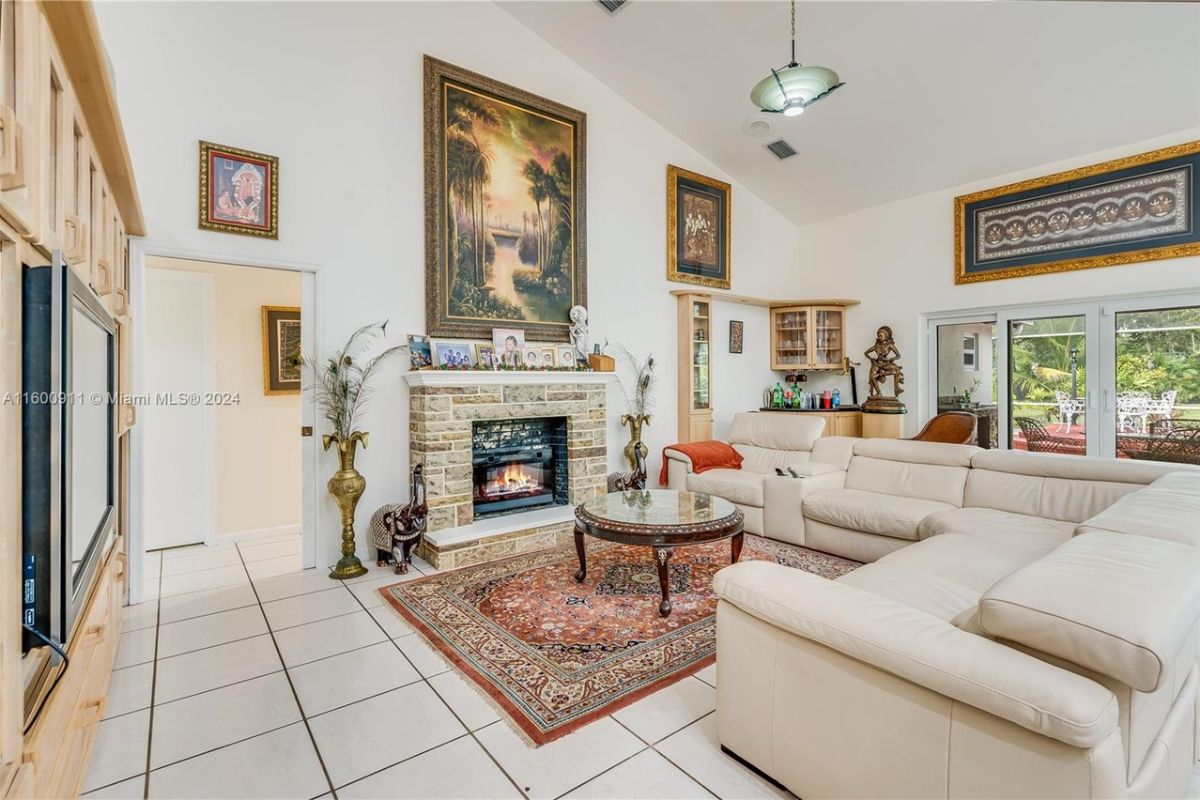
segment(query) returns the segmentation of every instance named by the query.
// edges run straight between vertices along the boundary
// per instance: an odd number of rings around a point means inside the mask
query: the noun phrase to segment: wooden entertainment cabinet
[[[102,559],[93,586],[66,645],[71,665],[59,676],[39,649],[23,657],[20,595],[22,554],[21,423],[22,359],[22,269],[50,263],[52,251],[59,250],[117,318],[117,384],[120,394],[131,394],[131,339],[134,322],[130,315],[127,235],[144,235],[144,225],[108,62],[91,2],[0,1],[0,396],[6,399],[0,406],[0,798],[75,797],[80,791],[97,727],[104,714],[108,686],[120,633],[127,581],[128,479],[129,435],[135,422],[134,407],[120,402],[116,408],[117,460],[116,537]],[[27,731],[26,708],[42,710]]]

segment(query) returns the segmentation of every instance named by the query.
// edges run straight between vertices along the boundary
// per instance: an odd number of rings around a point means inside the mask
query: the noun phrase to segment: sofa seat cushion
[[[1037,558],[1037,554],[1016,549],[997,539],[969,534],[949,534],[935,537],[904,548],[842,576],[837,580],[909,605],[964,628],[969,628],[980,598],[995,582]]]
[[[755,472],[719,468],[696,474],[687,475],[687,487],[689,491],[705,493],[721,497],[737,504],[759,508],[763,508],[763,475]]]
[[[993,540],[1026,551],[1033,557],[1043,555],[1069,539],[1072,535],[1075,527],[1073,523],[985,508],[971,508],[953,509],[932,514],[923,519],[918,528],[919,538],[925,539],[940,535],[964,533]]]
[[[1144,693],[1156,690],[1165,678],[1200,617],[1200,549],[1190,545],[1105,531],[1095,531],[1076,536],[1047,555],[1001,579],[980,600],[980,625],[987,634],[1007,639],[1106,675]]]
[[[937,501],[884,494],[858,489],[840,489],[816,493],[805,498],[802,506],[804,516],[829,524],[858,531],[914,541],[918,539],[918,528],[920,521],[930,514],[955,508],[950,504]]]

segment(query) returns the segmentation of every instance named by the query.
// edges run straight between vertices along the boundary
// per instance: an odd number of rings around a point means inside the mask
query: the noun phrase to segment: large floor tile
[[[159,660],[154,702],[161,704],[238,682],[280,671],[282,667],[274,642],[268,634],[203,649]]]
[[[700,680],[715,688],[717,684],[717,677],[716,664],[714,663],[695,673],[694,676]]]
[[[450,664],[432,647],[419,636],[405,636],[394,640],[403,653],[426,679],[450,670]]]
[[[95,790],[82,795],[93,800],[143,800],[145,787],[145,775],[143,774],[130,779]]]
[[[137,712],[104,720],[99,723],[82,790],[85,792],[127,779],[144,772],[146,767],[146,752],[151,712],[147,709]]]
[[[150,772],[149,798],[310,798],[327,791],[329,787],[305,726],[298,723]]]
[[[372,617],[377,621],[389,638],[396,638],[414,633],[414,629],[389,605],[385,604],[368,610]]]
[[[268,628],[261,609],[255,606],[250,606],[163,625],[159,629],[158,655],[160,659],[212,646],[268,633]]]
[[[296,554],[274,557],[258,561],[247,562],[245,568],[252,580],[256,580],[299,572],[301,568],[301,554]]]
[[[161,554],[157,552],[147,553],[143,565],[142,577],[145,579],[152,578],[157,578],[161,572],[161,565],[162,561]]]
[[[378,644],[312,662],[290,669],[289,673],[305,715],[310,717],[419,680],[420,675],[389,640]]]
[[[162,598],[160,609],[160,624],[165,624],[258,604],[254,591],[248,583],[233,586],[207,590]]]
[[[128,632],[153,627],[158,624],[158,601],[147,601],[134,605],[126,606],[122,612],[122,632]]]
[[[163,598],[183,594],[245,584],[248,581],[245,568],[241,565],[220,567],[201,571],[161,577],[159,593]]]
[[[719,796],[725,798],[786,798],[791,796],[772,785],[721,751],[716,734],[716,714],[711,714],[659,743],[655,748],[700,783]]]
[[[504,723],[494,724],[477,732],[475,736],[530,798],[554,798],[580,785],[643,749],[646,745],[607,716],[567,736],[537,748],[530,747]]]
[[[239,543],[238,548],[244,561],[248,563],[286,556],[300,556],[302,548],[302,543],[300,537],[290,537],[285,540],[261,543]]]
[[[154,663],[148,662],[113,671],[108,688],[105,718],[112,717],[147,708],[151,705],[151,696],[154,677]]]
[[[570,792],[565,797],[574,800],[694,800],[701,798],[711,798],[713,795],[660,755],[652,750],[645,750]]]
[[[642,699],[613,714],[615,719],[645,741],[652,744],[689,725],[715,708],[715,689],[700,680],[689,677],[677,682]]]
[[[241,559],[236,549],[228,548],[215,548],[182,557],[164,560],[161,569],[161,576],[166,577],[207,570],[222,567],[241,567]]]
[[[155,716],[151,750],[151,768],[157,768],[300,720],[301,716],[290,687],[283,672],[269,675],[154,707]]]
[[[318,568],[295,572],[291,574],[268,577],[253,580],[259,598],[263,603],[310,592],[327,590],[336,587],[340,582],[328,577],[328,570]]]
[[[358,602],[344,586],[337,586],[322,591],[314,592],[264,603],[263,607],[272,630],[278,630],[347,614],[362,609]]]
[[[419,682],[309,719],[313,734],[335,787],[351,782],[464,734],[465,730],[426,684]]]
[[[509,780],[473,739],[464,736],[413,758],[339,789],[338,796],[347,800],[383,800],[391,798],[410,800],[424,800],[428,798],[486,798],[490,800],[500,800],[504,798],[522,798],[520,794]]]
[[[383,641],[387,638],[372,617],[364,611],[282,630],[274,634],[285,663],[289,668],[332,655],[345,652]]]
[[[157,632],[156,628],[147,628],[124,633],[120,637],[114,665],[114,669],[119,669],[152,661],[155,656],[155,647]]]
[[[500,719],[500,715],[475,685],[454,670],[449,670],[429,679],[429,683],[438,694],[450,707],[463,724],[473,732]]]
[[[411,570],[407,575],[386,574],[369,580],[363,580],[349,585],[350,591],[357,597],[364,607],[370,609],[384,605],[384,598],[379,594],[379,589],[396,584],[420,579],[425,576],[415,570]]]
[[[232,543],[221,541],[211,546],[202,543],[163,549],[155,552],[161,555],[164,562],[176,559],[192,557],[201,554],[220,550],[229,551],[234,550]]]

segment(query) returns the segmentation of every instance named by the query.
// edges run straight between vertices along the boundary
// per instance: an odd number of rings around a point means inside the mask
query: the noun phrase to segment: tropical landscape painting
[[[434,194],[437,213],[427,216],[427,244],[434,240],[435,263],[427,264],[427,322],[431,334],[489,338],[491,329],[517,323],[539,339],[566,340],[570,306],[584,303],[582,170],[583,114],[434,60],[426,59],[427,137],[432,127],[434,141],[427,141],[427,204]]]

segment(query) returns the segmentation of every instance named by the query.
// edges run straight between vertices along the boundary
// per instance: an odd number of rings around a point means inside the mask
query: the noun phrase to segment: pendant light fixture
[[[798,63],[795,56],[795,21],[796,5],[795,0],[791,0],[791,61],[780,69],[771,69],[771,75],[758,82],[751,92],[751,101],[764,112],[795,116],[800,114],[808,107],[844,85],[833,70],[819,66],[805,66]]]

